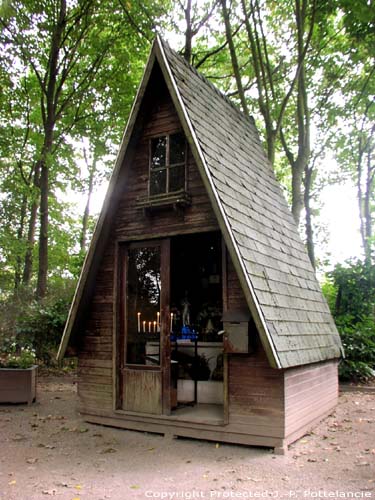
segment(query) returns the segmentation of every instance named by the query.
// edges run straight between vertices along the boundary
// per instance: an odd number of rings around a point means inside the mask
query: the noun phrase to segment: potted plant
[[[36,381],[37,369],[35,353],[33,349],[27,345],[19,345],[14,339],[4,338],[0,348],[0,403],[26,403],[30,404],[36,399]]]

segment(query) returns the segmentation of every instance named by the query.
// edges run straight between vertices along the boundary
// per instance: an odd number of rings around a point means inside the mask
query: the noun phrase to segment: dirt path
[[[31,406],[0,406],[0,500],[36,500],[55,496],[62,500],[125,500],[129,499],[252,498],[375,498],[375,394],[355,393],[343,393],[336,411],[310,434],[293,445],[287,456],[275,456],[269,450],[180,439],[169,441],[158,435],[121,430],[86,424],[76,412],[76,389],[72,379],[40,379],[37,403]]]

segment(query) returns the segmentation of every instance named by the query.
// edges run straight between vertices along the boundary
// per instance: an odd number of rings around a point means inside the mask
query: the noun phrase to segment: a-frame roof
[[[159,65],[217,217],[222,233],[236,270],[271,366],[278,368],[286,368],[340,357],[342,350],[340,338],[289,209],[271,166],[266,157],[253,121],[242,113],[217,89],[158,37],[154,43],[123,139],[106,198],[85,262],[57,357],[62,358],[72,332],[76,329],[81,315],[89,300],[88,286],[94,283],[97,263],[108,235],[110,205],[116,202],[116,185],[132,135],[137,116],[154,63]]]

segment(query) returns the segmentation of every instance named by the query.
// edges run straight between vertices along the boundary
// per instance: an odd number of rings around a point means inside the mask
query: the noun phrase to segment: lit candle
[[[141,314],[139,311],[137,314],[138,331],[139,334],[141,330],[141,319],[140,321]]]
[[[156,333],[157,331],[157,326],[156,328],[157,323],[155,320],[153,323],[153,332]]]
[[[149,321],[149,329],[148,330],[150,334],[151,332],[151,327],[152,323],[153,322]]]
[[[159,333],[160,329],[160,312],[157,312],[157,330]]]
[[[170,318],[170,331],[173,331],[173,315],[174,317],[173,313],[171,313]]]
[[[147,332],[146,331],[146,321],[143,321],[143,333]]]

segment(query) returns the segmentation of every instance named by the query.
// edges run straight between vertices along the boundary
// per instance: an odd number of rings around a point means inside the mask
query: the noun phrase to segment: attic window
[[[183,133],[176,133],[162,136],[151,139],[150,144],[150,162],[149,193],[150,197],[157,196],[162,194],[175,193],[175,192],[185,190],[186,172],[186,140]]]

